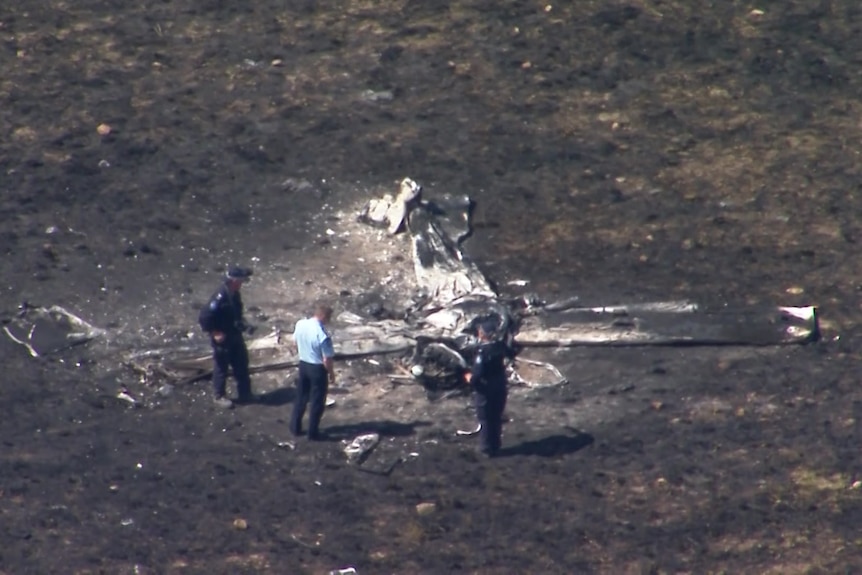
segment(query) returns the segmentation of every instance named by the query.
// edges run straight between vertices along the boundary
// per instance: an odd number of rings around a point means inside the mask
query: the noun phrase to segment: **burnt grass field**
[[[848,0],[792,0],[776,3],[658,0],[554,2],[476,1],[145,0],[140,2],[21,0],[0,6],[0,312],[8,320],[23,302],[63,306],[115,334],[108,340],[38,359],[0,334],[0,573],[117,574],[148,573],[317,574],[351,565],[361,574],[682,573],[834,574],[862,572],[859,376],[862,104],[862,4]],[[258,273],[244,296],[263,328],[291,320],[280,310],[351,283],[335,271],[286,283],[283,302],[263,293],[282,270],[335,256],[322,231],[338,223],[318,218],[323,207],[348,206],[407,175],[433,190],[467,193],[476,201],[475,230],[466,249],[498,284],[522,278],[547,299],[576,294],[587,304],[685,298],[716,305],[818,305],[824,335],[818,343],[789,347],[585,348],[550,354],[571,383],[539,392],[513,390],[502,458],[480,460],[471,441],[458,441],[440,414],[463,410],[466,397],[429,402],[419,389],[398,391],[424,416],[401,418],[372,395],[323,419],[346,434],[376,425],[390,450],[419,453],[386,473],[347,464],[336,441],[280,449],[271,439],[286,436],[291,374],[256,375],[255,384],[283,400],[220,413],[210,405],[206,381],[187,386],[141,410],[114,400],[118,386],[137,382],[114,352],[173,343],[196,329],[196,309],[213,291],[225,263],[253,263]]]

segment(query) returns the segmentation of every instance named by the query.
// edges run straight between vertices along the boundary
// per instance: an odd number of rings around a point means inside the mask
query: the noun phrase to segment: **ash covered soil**
[[[100,0],[70,2],[7,2],[0,10],[0,179],[2,316],[11,319],[20,303],[59,304],[110,332],[105,339],[49,357],[31,359],[25,349],[0,336],[0,573],[324,573],[347,566],[369,573],[849,573],[861,570],[858,363],[860,194],[862,8],[856,2],[791,0],[778,6],[667,0],[620,2],[256,2],[175,0],[122,6]],[[428,397],[420,386],[390,383],[394,358],[340,364],[335,406],[323,418],[333,441],[287,445],[292,372],[257,374],[253,383],[269,401],[223,413],[212,408],[206,381],[178,387],[166,397],[121,364],[124,352],[161,347],[200,348],[196,311],[215,288],[226,263],[252,263],[257,275],[244,291],[250,318],[262,330],[290,326],[317,296],[329,297],[342,310],[395,309],[411,270],[404,238],[388,239],[352,223],[356,208],[406,175],[423,184],[427,193],[464,192],[476,200],[475,231],[465,248],[499,286],[521,278],[546,299],[576,295],[589,305],[684,298],[715,305],[818,305],[825,337],[816,344],[789,347],[583,348],[534,355],[558,364],[571,383],[554,389],[512,389],[502,458],[478,459],[474,440],[454,436],[472,421],[466,396]],[[378,430],[383,442],[360,467],[347,462],[338,439]],[[137,410],[114,397],[123,384],[143,401]]]

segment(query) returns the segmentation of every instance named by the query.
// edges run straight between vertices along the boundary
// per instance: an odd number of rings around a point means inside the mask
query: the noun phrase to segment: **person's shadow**
[[[406,423],[388,420],[376,420],[372,421],[326,426],[324,431],[326,438],[332,441],[337,441],[345,439],[352,439],[359,435],[369,433],[376,433],[381,437],[403,437],[414,435],[418,427],[426,427],[431,425],[431,421],[418,421]]]
[[[285,405],[294,401],[296,395],[296,391],[294,387],[284,387],[263,393],[258,396],[258,403],[262,405],[275,407]]]
[[[574,453],[594,443],[594,437],[587,433],[574,429],[570,429],[568,434],[557,434],[535,440],[531,440],[515,445],[501,448],[498,453],[499,457],[522,455],[545,457],[557,457]]]

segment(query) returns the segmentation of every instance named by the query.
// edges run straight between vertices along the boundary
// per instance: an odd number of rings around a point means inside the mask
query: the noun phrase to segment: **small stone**
[[[805,292],[804,288],[803,288],[799,286],[792,286],[786,289],[786,293],[793,295],[799,295]]]
[[[861,488],[862,488],[862,481],[858,480],[857,480],[853,482],[850,487],[853,489],[857,490]]]
[[[661,410],[664,406],[663,402],[659,401],[652,401],[651,404],[652,409],[657,411]]]
[[[233,527],[237,530],[247,530],[248,528],[248,524],[246,520],[241,518],[238,518],[233,521]]]
[[[532,63],[530,61],[526,61],[521,64],[521,68],[524,69],[529,69],[532,67]]]
[[[271,65],[274,67],[278,67],[282,66],[283,62],[281,59],[276,58],[271,61]]]
[[[112,130],[111,126],[105,123],[102,123],[97,126],[97,131],[99,135],[105,136],[109,135],[112,131]]]
[[[429,502],[424,502],[416,505],[416,510],[419,515],[422,516],[430,515],[436,511],[436,504]]]
[[[749,16],[753,18],[757,18],[761,17],[765,15],[764,11],[760,9],[754,9],[749,12]]]

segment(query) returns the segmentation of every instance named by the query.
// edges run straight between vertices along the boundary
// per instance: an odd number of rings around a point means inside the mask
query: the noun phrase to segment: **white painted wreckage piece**
[[[544,346],[617,345],[773,345],[808,342],[819,338],[817,311],[815,306],[791,307],[700,309],[692,303],[674,310],[669,302],[658,302],[653,309],[648,305],[578,308],[555,312],[540,313],[523,319],[514,338],[521,346]]]

